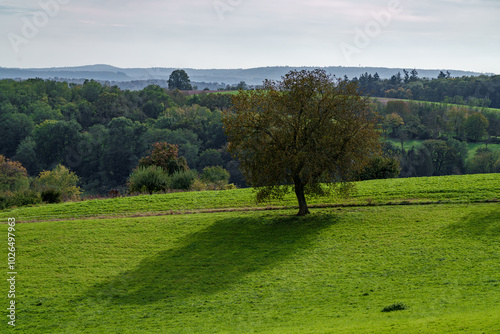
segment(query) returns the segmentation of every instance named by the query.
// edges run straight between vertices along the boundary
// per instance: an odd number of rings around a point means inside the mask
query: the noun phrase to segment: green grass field
[[[16,217],[20,220],[29,221],[119,216],[149,215],[221,210],[256,208],[262,209],[273,208],[288,208],[297,207],[297,201],[294,194],[286,195],[283,201],[273,201],[256,204],[255,199],[255,193],[250,189],[235,189],[237,190],[223,191],[186,192],[159,195],[145,195],[141,196],[65,203],[52,205],[43,205],[0,211],[0,219],[5,219],[9,217]],[[500,199],[500,174],[481,174],[475,175],[432,177],[364,181],[355,184],[355,190],[349,198],[329,197],[312,198],[307,202],[311,205],[326,206],[382,204],[394,204],[412,202],[425,202],[432,201],[468,203],[496,198]]]
[[[483,143],[468,143],[469,151],[469,158],[474,156],[479,148],[484,148],[487,146]],[[489,149],[493,151],[500,151],[500,144],[489,144],[487,145],[488,149]]]
[[[415,103],[433,105],[440,105],[453,106],[469,108],[471,107],[464,105],[439,102],[422,101],[418,100],[401,99],[397,98],[390,98],[374,97],[370,98],[373,100],[377,100],[385,104],[389,101],[404,101],[410,103]],[[474,108],[487,111],[498,112],[500,113],[500,109],[496,108],[492,108],[474,107]]]
[[[221,91],[217,93],[219,94],[235,95],[236,95],[240,92],[237,90],[233,90],[231,91]]]
[[[220,192],[181,193],[51,205],[1,212],[0,221],[6,222],[8,217],[16,217],[16,271],[16,332],[27,333],[500,333],[500,208],[497,201],[500,194],[500,174],[369,181],[359,183],[351,199],[318,199],[310,202],[317,206],[308,217],[294,217],[296,204],[291,196],[282,203],[273,203],[289,208],[257,212],[251,191],[245,189]],[[151,213],[161,214],[171,209],[195,214],[147,216]],[[406,310],[382,312],[383,308],[402,302]],[[216,209],[240,207],[249,211],[209,212]],[[0,332],[10,333],[5,315]],[[0,255],[7,261],[6,244]],[[131,213],[141,213],[145,216],[130,217]],[[40,220],[33,223],[21,223],[26,220]],[[1,227],[7,237],[7,224]],[[3,299],[6,310],[8,301],[5,294]]]

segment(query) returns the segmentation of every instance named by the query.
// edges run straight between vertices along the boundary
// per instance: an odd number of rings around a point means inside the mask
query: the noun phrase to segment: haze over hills
[[[87,79],[92,79],[100,81],[108,81],[113,84],[117,84],[122,87],[127,86],[119,83],[138,81],[157,81],[161,85],[167,80],[172,72],[179,68],[120,68],[108,65],[89,65],[85,66],[52,68],[6,68],[0,67],[0,79],[22,79],[37,78],[62,80],[76,82]],[[266,79],[278,80],[291,70],[313,69],[317,67],[300,67],[283,66],[279,67],[263,67],[244,69],[194,69],[188,68],[184,69],[188,74],[193,83],[203,89],[205,84],[212,83],[211,89],[216,88],[217,84],[222,87],[226,84],[236,84],[243,81],[250,85],[260,85]],[[403,68],[363,67],[351,67],[333,66],[331,67],[320,67],[328,72],[340,78],[346,76],[350,78],[357,77],[364,73],[374,74],[378,73],[382,79],[389,78],[399,72],[403,73]],[[484,73],[456,70],[448,70],[452,77],[471,76],[477,76]],[[441,70],[440,69],[432,70],[417,69],[420,77],[436,78]]]

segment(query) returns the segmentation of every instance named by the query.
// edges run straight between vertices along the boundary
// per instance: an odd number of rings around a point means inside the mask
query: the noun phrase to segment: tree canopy
[[[27,172],[25,168],[20,163],[16,161],[12,161],[4,156],[0,154],[0,192],[5,191],[16,191],[25,188],[29,187],[29,181]]]
[[[50,190],[51,189],[59,191],[64,199],[77,199],[81,193],[81,189],[77,185],[79,181],[79,177],[75,173],[70,171],[69,169],[62,165],[58,165],[53,170],[49,171],[45,171],[41,172],[39,176],[35,181],[35,187],[42,191]]]
[[[168,81],[168,88],[172,90],[172,89],[187,90],[191,90],[192,88],[188,74],[183,70],[176,70],[171,73],[171,74]]]
[[[293,188],[299,203],[299,215],[309,214],[305,194],[324,194],[323,182],[332,185],[349,183],[368,161],[371,154],[378,150],[379,140],[378,119],[370,109],[368,100],[359,94],[357,83],[337,80],[322,70],[317,69],[313,71],[291,71],[279,81],[264,81],[264,89],[256,91],[241,91],[233,99],[233,107],[231,111],[225,112],[223,120],[229,143],[229,151],[240,160],[242,169],[248,180],[254,187],[259,187],[257,199],[261,200],[271,197],[279,197]]]
[[[171,175],[177,172],[190,170],[189,169],[186,159],[183,157],[178,157],[178,146],[164,142],[158,142],[154,144],[149,156],[144,157],[139,160],[139,166],[143,167],[156,166],[161,168],[170,175]]]

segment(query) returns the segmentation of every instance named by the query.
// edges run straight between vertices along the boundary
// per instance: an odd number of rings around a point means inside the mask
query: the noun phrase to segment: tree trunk
[[[307,205],[304,192],[304,186],[301,182],[296,180],[295,183],[295,192],[298,200],[299,206],[299,211],[297,215],[298,216],[302,216],[306,215],[310,213],[308,208]]]

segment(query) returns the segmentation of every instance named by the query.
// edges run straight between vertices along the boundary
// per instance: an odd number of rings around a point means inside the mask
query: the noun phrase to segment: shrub
[[[238,189],[238,188],[235,184],[231,183],[232,184],[228,184],[224,186],[223,190],[231,190]]]
[[[384,308],[382,311],[383,312],[390,312],[395,311],[404,310],[408,308],[404,303],[397,303],[393,304]]]
[[[74,173],[69,171],[64,165],[59,165],[51,171],[45,171],[41,172],[39,176],[35,181],[35,187],[38,191],[42,192],[57,189],[61,194],[62,200],[66,200],[78,198],[81,193],[80,189],[77,185],[79,181],[79,177]]]
[[[358,174],[358,178],[361,180],[382,179],[393,178],[397,177],[401,173],[400,163],[398,159],[378,156],[373,156],[370,160],[367,166]]]
[[[163,168],[156,166],[148,166],[146,167],[139,167],[133,171],[129,178],[128,184],[129,192],[132,193],[138,192],[141,193],[146,192],[150,194],[157,192],[165,191],[168,189],[170,181],[169,177],[167,173]]]
[[[32,189],[28,189],[26,190],[20,191],[14,194],[13,199],[13,204],[16,206],[26,206],[31,205],[40,204],[42,200],[41,199],[39,193]]]
[[[186,159],[183,157],[178,157],[178,146],[164,142],[158,142],[153,144],[153,148],[150,152],[149,156],[141,158],[139,161],[139,166],[142,167],[155,166],[163,168],[170,175],[174,174],[175,172],[179,172],[189,170]]]
[[[30,189],[19,191],[15,193],[9,192],[4,192],[0,193],[0,210],[6,209],[14,207],[19,207],[23,206],[41,204],[42,200],[39,195],[39,193],[34,190]]]
[[[192,170],[187,170],[189,171],[183,171],[174,173],[171,177],[171,184],[170,188],[173,189],[185,190],[189,190],[195,181],[197,177],[197,175],[196,171]]]
[[[0,210],[3,210],[9,207],[9,199],[10,201],[9,193],[5,192],[1,193],[0,194]]]
[[[191,190],[196,191],[203,191],[208,190],[208,185],[199,179],[195,179],[192,185],[191,186]]]
[[[483,173],[499,173],[498,167],[500,163],[500,153],[484,148],[479,148],[474,156],[475,157],[468,161],[467,169],[468,173],[476,174]]]
[[[113,189],[109,191],[108,196],[112,198],[119,197],[121,197],[121,194],[119,190],[117,189]]]
[[[209,167],[205,167],[201,175],[201,180],[207,182],[216,183],[214,182],[224,181],[228,182],[230,176],[229,172],[220,166],[213,166]]]
[[[200,178],[204,182],[210,185],[211,183],[211,188],[216,189],[224,189],[228,183],[230,178],[230,173],[226,170],[220,166],[214,166],[210,167],[205,167]]]
[[[42,201],[50,204],[63,202],[62,201],[62,193],[60,190],[53,188],[48,188],[50,189],[46,189],[41,192],[41,197]]]
[[[12,161],[6,158],[2,155],[0,155],[0,191],[16,191],[25,189],[29,187],[29,180],[26,169],[20,163],[16,161]]]

